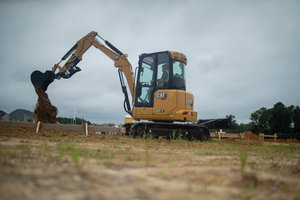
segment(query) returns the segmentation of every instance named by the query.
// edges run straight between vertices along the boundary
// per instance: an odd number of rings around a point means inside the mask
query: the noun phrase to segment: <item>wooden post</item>
[[[38,133],[40,126],[40,121],[37,122],[36,133]]]
[[[241,140],[243,140],[243,133],[240,133]]]
[[[217,131],[219,140],[221,139],[221,135],[219,131],[218,133]]]
[[[120,131],[121,136],[122,135],[126,135],[126,128],[122,126],[122,125],[121,123],[119,127]]]
[[[88,135],[88,125],[89,124],[85,123],[85,131],[87,137]]]
[[[274,134],[275,142],[277,139],[277,133]]]

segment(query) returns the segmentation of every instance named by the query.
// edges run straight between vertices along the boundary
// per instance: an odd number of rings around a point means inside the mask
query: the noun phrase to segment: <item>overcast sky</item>
[[[137,0],[60,1],[56,0],[40,1],[28,1],[0,0],[0,69],[0,109],[8,113],[18,108],[33,110],[38,99],[30,80],[30,74],[35,70],[45,71],[50,69],[82,37],[93,30],[127,54],[133,68],[137,67],[139,54],[168,50],[183,52],[188,57],[187,76],[187,90],[194,94],[195,101],[194,108],[198,113],[198,119],[226,117],[229,113],[235,115],[238,122],[249,122],[250,114],[262,107],[271,107],[279,101],[287,105],[300,105],[300,78],[300,0],[273,0],[225,1],[209,0],[205,1],[195,0],[180,1],[174,0],[159,0],[155,1]],[[76,108],[78,116],[96,123],[103,123],[107,122],[122,123],[126,114],[123,108],[123,97],[117,72],[112,61],[97,49],[91,48],[83,57],[82,61],[78,65],[82,70],[69,79],[57,80],[49,86],[47,92],[52,102],[59,110],[58,116],[72,117]]]

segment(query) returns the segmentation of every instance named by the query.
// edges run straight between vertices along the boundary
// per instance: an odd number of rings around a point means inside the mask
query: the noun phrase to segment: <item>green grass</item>
[[[60,143],[57,148],[58,153],[61,158],[65,158],[70,157],[75,164],[78,165],[83,165],[87,160],[92,159],[101,160],[110,159],[114,158],[115,154],[114,151],[110,150],[109,148],[107,149],[92,149],[77,145],[78,144],[70,143]]]
[[[63,137],[67,135],[68,134],[64,134],[66,133],[59,131],[61,132],[55,132],[54,131],[53,136],[58,137]]]
[[[127,137],[114,138],[113,140],[97,140],[99,147],[95,148],[85,147],[85,138],[65,138],[63,132],[58,132],[51,138],[39,138],[45,143],[39,146],[25,143],[18,145],[10,146],[0,145],[0,162],[10,163],[12,160],[17,159],[21,162],[32,159],[34,156],[43,157],[43,162],[53,162],[57,164],[65,162],[71,162],[78,166],[82,166],[87,162],[92,159],[102,163],[108,161],[117,157],[123,159],[124,162],[139,162],[147,167],[158,159],[164,160],[170,166],[175,163],[177,155],[184,154],[190,154],[198,156],[225,156],[233,156],[240,160],[240,170],[243,174],[246,169],[258,169],[264,167],[267,160],[269,169],[274,170],[285,168],[295,171],[300,163],[300,145],[296,144],[280,144],[257,142],[230,141],[228,140],[211,140],[202,142],[198,141],[190,141],[179,138],[171,140],[165,140],[159,141],[150,137],[143,139],[135,139]],[[60,139],[53,142],[49,141],[53,138]],[[136,147],[144,151],[135,151]],[[216,162],[216,165],[221,164]]]
[[[13,146],[0,145],[0,163],[13,163],[15,159],[21,162],[28,162],[33,159],[38,158],[42,158],[42,162],[54,162],[57,164],[64,162],[69,162],[69,161],[73,162],[76,166],[83,166],[87,161],[91,159],[100,160],[106,160],[115,158],[115,153],[114,148],[108,147],[109,148],[102,147],[98,149],[93,149],[82,146],[77,143],[67,142],[60,142],[52,145],[44,144],[39,146],[30,144],[21,144]]]
[[[248,156],[248,152],[246,151],[240,151],[240,156],[239,154],[240,159],[241,169],[241,173],[244,174],[246,165],[247,163]]]

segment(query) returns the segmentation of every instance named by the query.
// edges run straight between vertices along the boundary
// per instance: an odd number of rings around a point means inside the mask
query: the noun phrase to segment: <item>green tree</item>
[[[72,124],[73,122],[73,118],[59,117],[58,116],[56,120],[61,124]],[[82,118],[75,118],[75,124],[79,124],[80,125],[86,123],[88,123],[88,125],[91,125],[91,122],[86,120]]]
[[[299,136],[300,132],[300,107],[298,106],[294,107],[293,106],[292,113],[292,121],[294,132],[295,134],[296,132]]]
[[[274,106],[271,110],[271,117],[270,121],[271,129],[272,133],[288,133],[291,127],[292,119],[292,111],[283,104],[284,103],[279,102],[274,105]]]
[[[261,132],[265,133],[269,133],[271,132],[270,121],[271,117],[271,113],[270,110],[264,107],[263,107],[258,110],[252,113],[250,119],[251,121],[252,119],[251,125],[252,123],[253,132],[257,133]]]
[[[256,133],[262,132],[265,133],[270,133],[272,134],[277,133],[280,138],[293,138],[300,139],[300,107],[291,105],[287,107],[282,102],[278,102],[272,108],[268,109],[263,107],[256,111],[251,114],[251,123],[253,126],[253,131]]]
[[[225,118],[230,119],[232,127],[232,129],[234,129],[238,128],[238,125],[235,119],[236,118],[235,115],[230,114],[225,116],[227,117]]]
[[[237,123],[235,115],[229,114],[231,115],[226,115],[226,118],[231,120],[231,123],[232,125],[230,129],[230,132],[235,133],[239,133],[252,130],[252,124],[249,123],[245,124],[243,123],[239,124]]]
[[[238,131],[239,133],[253,130],[253,125],[250,123],[240,123],[238,126]]]

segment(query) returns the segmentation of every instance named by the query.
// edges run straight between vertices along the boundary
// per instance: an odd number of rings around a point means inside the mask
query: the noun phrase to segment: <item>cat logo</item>
[[[158,92],[156,96],[158,100],[159,99],[166,99],[167,96],[165,92]]]

